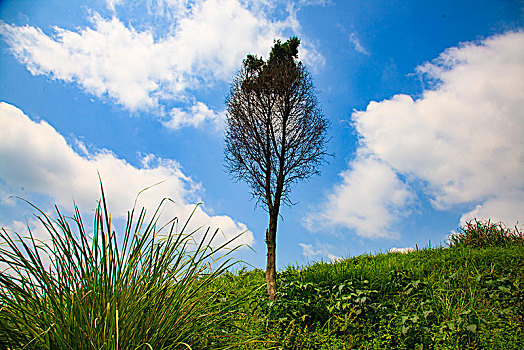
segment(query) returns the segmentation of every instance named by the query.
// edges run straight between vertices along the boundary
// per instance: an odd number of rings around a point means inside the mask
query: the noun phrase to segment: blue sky
[[[88,219],[99,196],[97,172],[101,174],[116,223],[122,222],[140,190],[163,181],[140,196],[139,204],[154,209],[163,196],[172,198],[163,215],[186,218],[198,202],[202,202],[191,223],[221,228],[225,239],[247,230],[238,242],[251,245],[237,255],[258,268],[265,265],[264,232],[268,221],[266,212],[251,198],[247,185],[232,180],[223,167],[224,101],[234,76],[248,52],[267,57],[274,39],[301,38],[300,57],[312,73],[322,111],[331,122],[329,152],[335,154],[323,168],[321,175],[295,186],[290,196],[295,206],[282,208],[277,237],[277,263],[278,267],[401,248],[445,244],[446,235],[471,218],[490,218],[512,226],[524,220],[524,7],[523,1],[315,1],[187,0],[3,1],[0,7],[0,226],[23,233],[27,224],[43,236],[31,215],[32,209],[9,196],[22,196],[50,212],[54,203],[69,211],[74,200]]]

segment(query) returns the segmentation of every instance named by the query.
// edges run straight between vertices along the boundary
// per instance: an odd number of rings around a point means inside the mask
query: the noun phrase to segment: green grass
[[[244,305],[246,317],[240,321],[267,342],[259,345],[259,349],[272,347],[282,349],[524,349],[524,247],[520,245],[509,245],[504,247],[475,248],[467,247],[425,249],[406,254],[399,253],[357,256],[335,264],[316,263],[304,268],[290,267],[279,273],[279,295],[275,304],[264,301],[263,289]],[[263,283],[263,271],[255,271],[231,277],[231,283],[240,286],[244,283],[247,290],[257,283]],[[256,349],[252,344],[243,349]]]
[[[0,348],[22,349],[180,349],[217,348],[215,339],[224,337],[236,314],[241,296],[221,299],[222,290],[214,281],[235,263],[226,255],[219,255],[219,251],[232,241],[215,248],[202,244],[213,240],[217,233],[205,232],[203,241],[194,242],[196,232],[186,232],[187,221],[177,233],[178,218],[161,225],[158,221],[162,203],[147,222],[145,209],[129,212],[125,232],[120,236],[113,230],[103,191],[102,196],[94,216],[93,234],[87,234],[77,206],[73,217],[65,217],[57,207],[55,220],[37,208],[38,219],[50,235],[51,242],[39,242],[31,233],[26,237],[0,230],[0,261],[4,267],[0,274]],[[239,342],[238,338],[229,343]]]
[[[203,240],[195,241],[198,231],[186,233],[186,224],[177,232],[178,218],[162,224],[158,222],[162,203],[147,221],[145,209],[129,212],[125,231],[119,235],[114,232],[103,193],[94,217],[93,233],[87,233],[76,205],[74,217],[66,217],[57,208],[55,219],[37,209],[37,217],[51,236],[51,242],[40,242],[31,235],[26,237],[0,230],[0,316],[0,348],[23,349],[312,349],[524,349],[524,247],[520,232],[508,230],[500,224],[474,221],[465,226],[450,241],[450,248],[421,249],[407,254],[396,253],[358,256],[335,263],[314,263],[304,267],[289,267],[279,272],[277,301],[267,301],[264,271],[242,269],[232,273],[237,263],[221,249],[232,242],[213,248],[202,243],[212,241],[216,233],[206,231]]]
[[[491,220],[481,221],[475,219],[466,223],[464,226],[459,228],[458,232],[450,235],[449,246],[467,246],[481,248],[491,246],[504,246],[516,244],[524,244],[524,234],[520,232],[517,226],[513,229],[507,228],[502,222],[496,223],[491,222]]]

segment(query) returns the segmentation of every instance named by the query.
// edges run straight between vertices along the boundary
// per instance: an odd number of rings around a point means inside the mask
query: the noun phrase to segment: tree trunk
[[[276,236],[277,226],[278,214],[270,213],[270,219],[269,226],[266,232],[267,255],[266,274],[266,281],[268,296],[269,300],[275,300],[275,296],[277,288],[276,279]]]

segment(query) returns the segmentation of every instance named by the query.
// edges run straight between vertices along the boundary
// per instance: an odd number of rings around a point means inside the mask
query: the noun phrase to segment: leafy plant
[[[512,245],[503,247],[489,247],[482,249],[469,247],[422,249],[408,255],[392,254],[365,255],[351,258],[336,264],[315,263],[305,267],[290,267],[279,273],[279,297],[267,308],[263,293],[259,295],[257,312],[244,319],[266,342],[256,349],[438,349],[520,349],[524,347],[523,316],[524,294],[521,287],[524,276],[524,245]],[[260,271],[259,282],[264,280]]]
[[[280,288],[276,295],[276,300],[268,302],[268,321],[288,322],[295,321],[304,323],[310,325],[317,322],[325,322],[329,316],[323,304],[324,300],[325,290],[324,286],[315,283],[298,281],[293,278],[289,271],[279,274],[279,281]]]
[[[50,235],[50,242],[38,241],[30,230],[29,237],[9,233],[4,229],[0,230],[0,264],[4,267],[0,273],[0,347],[14,349],[185,349],[205,346],[218,348],[218,340],[226,334],[224,329],[231,326],[242,295],[226,298],[219,298],[222,289],[215,281],[229,268],[236,263],[226,254],[220,256],[219,251],[235,239],[213,249],[210,244],[219,230],[211,233],[208,228],[199,242],[196,237],[198,231],[186,232],[189,219],[177,233],[178,217],[160,226],[158,221],[165,199],[160,204],[150,219],[146,222],[146,209],[142,208],[138,213],[134,208],[128,213],[125,231],[121,237],[114,232],[103,189],[95,212],[92,236],[86,232],[78,207],[74,205],[74,217],[67,217],[56,207],[56,220],[34,206],[38,213],[36,217]]]
[[[451,235],[448,243],[450,247],[463,246],[467,246],[479,248],[498,246],[505,246],[511,244],[524,244],[524,235],[516,226],[514,230],[508,228],[502,223],[493,223],[489,220],[485,221],[480,221],[475,219],[466,223],[466,224],[458,229],[458,232]]]

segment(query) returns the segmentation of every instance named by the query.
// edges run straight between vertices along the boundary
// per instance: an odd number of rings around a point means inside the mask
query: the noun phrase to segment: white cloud
[[[403,253],[403,254],[412,252],[413,250],[414,252],[414,248],[410,247],[399,248],[393,247],[387,252],[392,253]]]
[[[366,55],[370,55],[370,54],[361,43],[359,38],[355,32],[351,32],[350,34],[342,24],[338,23],[337,26],[348,38],[350,43],[353,45],[354,49],[358,52]]]
[[[106,0],[107,7],[112,11],[114,12],[117,5],[121,5],[123,2],[123,0]]]
[[[518,223],[522,228],[524,213],[524,191],[515,190],[514,194],[509,194],[485,200],[482,204],[478,204],[474,209],[462,215],[460,219],[460,226],[464,225],[465,223],[474,219],[491,219],[495,222],[502,222],[510,227],[514,226]]]
[[[201,102],[197,102],[188,108],[189,109],[175,108],[171,109],[170,114],[170,119],[164,122],[163,125],[171,129],[177,129],[188,126],[198,127],[206,122],[210,122],[218,127],[222,125],[225,118],[224,113],[218,113],[212,110],[203,103]]]
[[[326,257],[332,262],[337,262],[343,260],[343,258],[337,256],[331,253],[334,248],[331,244],[316,242],[315,246],[314,244],[298,243],[298,244],[302,249],[302,255],[308,259],[311,259],[317,257]]]
[[[366,55],[369,55],[369,53],[362,45],[359,39],[355,33],[353,32],[349,35],[349,39],[352,44],[353,44],[356,51]]]
[[[179,1],[157,1],[149,7],[178,14],[173,26],[167,24],[168,32],[160,36],[151,29],[136,30],[131,24],[124,24],[119,18],[106,19],[95,13],[92,17],[92,26],[71,31],[54,26],[54,35],[47,35],[40,28],[29,26],[15,26],[0,21],[0,33],[17,59],[26,66],[31,73],[78,84],[90,93],[99,97],[106,96],[131,111],[152,110],[161,113],[168,99],[183,101],[194,99],[192,92],[199,88],[208,86],[217,80],[229,81],[247,53],[267,53],[272,44],[274,38],[282,37],[287,30],[299,31],[299,24],[292,12],[281,20],[272,20],[261,9],[251,8],[239,0],[206,0],[197,2]],[[323,58],[311,45],[305,44],[302,53],[306,61],[321,62]],[[108,6],[113,9],[122,1],[108,1]]]
[[[0,180],[3,186],[10,188],[25,188],[25,191],[48,195],[61,207],[67,209],[71,207],[73,199],[82,211],[88,212],[96,207],[96,200],[100,197],[98,171],[101,175],[109,207],[115,217],[124,216],[132,207],[137,195],[140,191],[157,183],[161,183],[142,193],[137,204],[138,208],[144,206],[151,212],[157,207],[161,199],[165,197],[172,199],[174,203],[168,203],[164,210],[165,218],[177,216],[183,221],[187,219],[195,207],[199,186],[183,173],[178,163],[172,160],[162,159],[149,155],[143,157],[143,166],[139,168],[135,167],[106,150],[81,156],[73,150],[63,137],[51,126],[44,121],[34,122],[19,109],[4,102],[0,102],[0,158],[5,166],[0,167]],[[247,226],[226,216],[211,216],[199,205],[190,224],[191,229],[202,225],[221,229],[226,236],[221,237],[221,242],[247,230]],[[254,242],[252,233],[248,231],[237,243],[250,244]]]
[[[327,255],[331,262],[333,263],[340,262],[344,260],[343,258],[332,254],[329,254]]]
[[[326,60],[319,50],[317,44],[314,44],[308,41],[301,41],[301,47],[299,53],[299,59],[306,65],[308,69],[311,68],[314,72],[318,70],[318,68],[324,66],[326,62]]]
[[[512,225],[518,220],[522,221],[524,213],[524,107],[524,32],[520,31],[491,37],[479,43],[468,43],[447,50],[434,61],[416,68],[428,77],[431,88],[424,91],[422,97],[416,100],[406,95],[397,95],[385,101],[369,103],[366,110],[354,112],[352,118],[361,139],[360,153],[372,154],[371,158],[359,158],[351,164],[352,169],[343,172],[343,182],[335,187],[321,211],[322,218],[329,225],[340,225],[357,230],[360,236],[375,237],[394,222],[393,218],[402,210],[407,198],[407,183],[399,180],[397,173],[424,185],[422,189],[432,200],[433,206],[438,209],[452,209],[459,205],[477,205],[476,209],[464,214],[462,221],[472,217],[502,220],[508,225]]]
[[[354,229],[358,235],[369,238],[386,237],[396,237],[396,233],[387,229],[402,216],[402,209],[406,210],[406,205],[412,200],[412,195],[407,187],[389,166],[375,157],[366,154],[362,154],[350,163],[350,168],[341,173],[342,183],[338,184],[320,209],[321,213],[315,213],[306,218],[306,227],[313,231],[328,227],[338,228],[343,227]]]
[[[0,32],[10,46],[11,50],[18,60],[25,65],[33,75],[47,75],[53,78],[70,82],[75,81],[89,92],[98,96],[107,95],[132,111],[154,107],[157,101],[155,94],[159,91],[160,84],[173,78],[169,71],[170,65],[166,63],[170,56],[163,51],[162,43],[155,43],[151,32],[139,32],[127,27],[117,19],[106,20],[96,15],[92,18],[96,28],[86,28],[78,32],[70,31],[56,27],[54,37],[47,36],[41,29],[29,26],[19,27],[3,23],[0,24]],[[177,85],[173,84],[170,89],[177,90]]]
[[[43,226],[39,220],[34,218],[31,218],[25,222],[14,220],[8,225],[4,225],[0,226],[8,232],[15,232],[23,238],[29,237],[29,229],[33,237],[37,242],[44,242],[49,243],[51,239],[49,232]]]
[[[28,230],[30,230],[32,236],[38,246],[42,244],[51,244],[51,236],[48,230],[46,230],[39,220],[35,218],[32,218],[24,222],[16,220],[14,220],[7,225],[0,224],[0,232],[5,233],[12,237],[23,253],[24,250],[22,244],[15,239],[14,233],[18,234],[27,245],[31,246],[32,244],[28,239],[30,235]],[[15,276],[19,275],[6,263],[0,261],[0,271]],[[50,267],[50,257],[42,253],[40,256],[45,267]],[[6,244],[5,240],[0,239],[0,244]]]
[[[298,245],[303,249],[303,254],[306,258],[310,258],[314,256],[320,255],[322,254],[322,250],[315,250],[312,244],[299,243]]]

